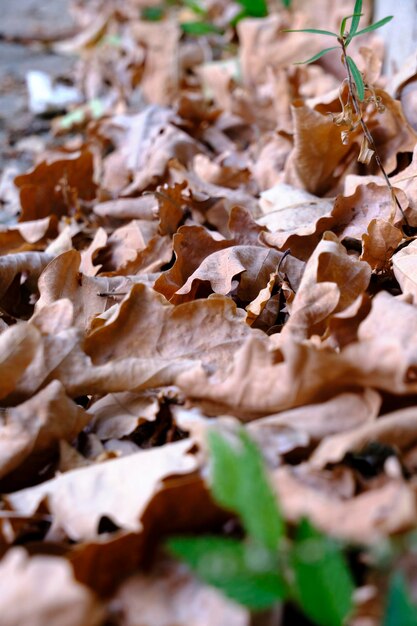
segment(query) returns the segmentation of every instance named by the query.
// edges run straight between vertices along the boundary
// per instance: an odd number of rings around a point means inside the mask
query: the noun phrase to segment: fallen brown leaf
[[[16,489],[18,484],[24,484],[31,481],[36,477],[37,471],[41,470],[56,454],[58,446],[60,440],[72,441],[89,422],[91,418],[85,411],[66,396],[64,388],[59,381],[52,381],[48,386],[23,404],[6,409],[2,417],[2,425],[0,431],[0,479],[3,490],[10,490],[10,484]],[[13,471],[15,476],[9,476]]]
[[[192,473],[197,467],[196,458],[187,453],[191,446],[190,441],[185,440],[154,449],[141,451],[123,458],[109,461],[70,471],[40,485],[7,495],[7,501],[14,511],[27,515],[33,514],[46,497],[49,512],[54,516],[54,525],[64,530],[68,537],[74,540],[90,539],[97,536],[100,519],[104,516],[108,517],[121,528],[136,531],[140,530],[142,514],[157,491],[164,488],[161,481],[168,476]]]
[[[33,626],[86,626],[98,626],[103,623],[104,613],[104,608],[89,589],[76,581],[69,563],[64,559],[51,556],[39,556],[29,557],[23,548],[17,547],[10,550],[0,563],[0,574],[2,578],[2,592],[0,602],[1,613],[0,624],[10,626],[20,626],[27,623]]]

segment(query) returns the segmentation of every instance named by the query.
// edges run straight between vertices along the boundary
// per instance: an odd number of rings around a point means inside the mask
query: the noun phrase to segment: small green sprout
[[[341,22],[339,33],[326,30],[310,28],[297,30],[287,30],[284,32],[302,32],[328,36],[336,38],[339,45],[324,49],[306,61],[299,62],[296,64],[309,64],[319,59],[330,51],[341,48],[343,61],[346,67],[349,77],[355,82],[358,97],[361,102],[365,100],[365,85],[361,73],[352,57],[348,56],[346,51],[353,38],[380,28],[392,20],[394,16],[388,16],[369,26],[363,29],[358,30],[362,14],[362,0],[356,0],[353,14],[343,18]],[[351,20],[350,30],[346,31],[346,25]]]
[[[353,58],[347,54],[347,50],[352,40],[359,36],[379,29],[391,21],[394,16],[388,16],[364,28],[359,31],[360,20],[363,15],[362,10],[363,0],[356,0],[352,14],[344,17],[341,22],[338,33],[326,30],[310,28],[293,30],[289,29],[283,32],[301,32],[331,37],[337,40],[337,45],[322,50],[306,61],[299,62],[296,64],[308,64],[316,61],[333,50],[341,51],[342,61],[347,75],[340,88],[339,95],[342,107],[342,112],[336,115],[331,113],[334,123],[343,127],[340,138],[345,145],[349,142],[349,135],[360,126],[363,132],[363,138],[358,161],[365,164],[369,164],[373,156],[374,157],[392,197],[393,201],[402,214],[405,225],[409,226],[407,219],[386,172],[372,135],[364,119],[365,105],[373,103],[380,114],[385,110],[380,96],[377,96],[372,86],[365,84],[363,77]],[[343,92],[346,84],[348,89],[348,99],[344,103]],[[350,21],[350,29],[346,28]]]

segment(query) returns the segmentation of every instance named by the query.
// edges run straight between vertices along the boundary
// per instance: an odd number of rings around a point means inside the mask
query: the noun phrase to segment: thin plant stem
[[[343,62],[346,68],[347,74],[349,94],[355,111],[358,117],[362,130],[371,150],[374,152],[375,160],[383,176],[397,207],[400,211],[405,223],[406,227],[410,228],[407,218],[401,205],[396,195],[382,162],[373,138],[371,133],[366,123],[363,118],[361,108],[357,98],[354,82],[349,64],[347,60],[346,46],[345,39],[339,36],[338,41],[342,50],[342,54]]]

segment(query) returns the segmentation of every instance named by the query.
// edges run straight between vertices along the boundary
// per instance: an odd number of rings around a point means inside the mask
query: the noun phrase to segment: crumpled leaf
[[[406,482],[399,480],[392,480],[383,485],[349,499],[344,499],[328,489],[320,490],[309,484],[309,474],[308,467],[299,469],[286,466],[273,471],[272,481],[280,500],[283,512],[287,520],[294,523],[306,516],[315,527],[324,532],[347,541],[361,544],[366,543],[377,543],[379,539],[387,535],[407,530],[412,526],[417,512],[413,491]]]
[[[123,626],[138,626],[138,615],[142,626],[170,626],[174,621],[177,626],[188,626],[192,623],[208,626],[249,626],[249,614],[247,610],[235,603],[228,600],[218,591],[202,583],[196,579],[179,563],[165,559],[156,563],[152,570],[147,576],[139,574],[127,580],[120,588],[112,601],[115,607],[123,611]]]
[[[151,421],[155,420],[159,407],[158,399],[151,393],[134,394],[129,392],[108,394],[95,402],[89,408],[88,412],[92,419],[91,428],[101,439],[121,438],[133,432],[139,425],[145,421]]]
[[[16,277],[20,274],[28,275],[32,281],[36,280],[42,271],[54,257],[50,254],[46,252],[21,252],[0,257],[0,298],[4,295]]]
[[[417,312],[415,307],[392,296],[384,291],[373,298],[370,312],[359,325],[356,339],[341,350],[317,347],[315,343],[303,342],[299,343],[290,339],[281,341],[279,349],[253,336],[247,339],[240,350],[236,352],[227,372],[220,377],[210,376],[199,366],[179,375],[177,383],[184,393],[210,411],[231,413],[240,416],[254,417],[273,413],[311,402],[318,402],[328,397],[330,387],[334,394],[353,386],[371,387],[397,394],[413,394],[417,388],[416,379],[417,364],[415,342],[417,323]]]
[[[9,328],[4,332],[0,334],[0,398],[3,398],[10,394],[15,388],[17,383],[24,373],[26,369],[34,358],[39,348],[40,340],[39,335],[33,327],[28,324],[21,323]]]
[[[408,296],[412,297],[414,302],[416,301],[417,293],[417,245],[416,241],[412,241],[412,242],[392,256],[393,270],[396,278],[399,283],[403,293]]]
[[[292,253],[299,258],[303,259],[307,258],[317,244],[322,233],[333,225],[334,221],[332,215],[333,203],[327,199],[321,199],[307,192],[283,183],[279,183],[270,189],[261,193],[261,207],[264,212],[264,216],[257,219],[257,223],[263,226],[267,226],[270,232],[266,232],[261,235],[261,241],[281,249],[290,249]]]
[[[54,519],[54,524],[63,529],[69,538],[79,541],[93,538],[97,535],[100,519],[104,516],[109,517],[114,523],[122,528],[138,532],[141,528],[141,518],[146,508],[158,490],[163,489],[160,481],[169,476],[190,473],[198,467],[196,458],[186,453],[191,446],[190,441],[184,440],[161,447],[143,451],[118,459],[67,472],[37,486],[16,492],[7,496],[8,503],[15,511],[25,515],[31,515],[36,511],[43,500],[47,498],[47,506]]]
[[[243,339],[253,332],[244,323],[244,311],[238,311],[230,299],[220,296],[215,296],[208,299],[185,303],[176,307],[168,303],[163,297],[141,284],[136,284],[132,289],[129,295],[121,304],[115,315],[102,326],[89,335],[84,346],[95,364],[107,364],[109,360],[132,357],[151,358],[156,354],[174,363],[186,359],[200,359],[207,365],[222,367],[229,361],[231,355],[238,347]],[[152,320],[151,327],[148,320]]]
[[[305,189],[312,194],[323,195],[337,183],[338,178],[335,172],[347,156],[352,147],[344,145],[340,140],[340,130],[332,121],[330,117],[321,114],[300,103],[295,103],[292,108],[294,128],[294,147],[285,164],[285,175],[284,182]]]
[[[370,182],[367,184],[358,184],[353,195],[343,196],[338,196],[336,199],[333,214],[335,218],[337,226],[335,230],[338,235],[341,239],[349,237],[359,239],[368,231],[369,224],[376,219],[382,219],[396,225],[400,223],[403,218],[391,195],[390,190],[385,186]],[[407,199],[401,191],[395,189],[398,200],[404,209],[407,207]]]
[[[381,398],[377,392],[368,389],[361,393],[343,393],[325,402],[314,404],[309,404],[250,422],[247,427],[252,436],[259,442],[262,448],[274,439],[273,444],[276,447],[284,427],[307,433],[309,438],[314,442],[319,441],[346,431],[350,432],[364,425],[372,424],[378,415],[381,403]]]
[[[241,275],[237,293],[238,297],[243,301],[247,302],[253,300],[261,289],[265,287],[272,271],[276,270],[284,254],[271,249],[253,246],[233,246],[213,253],[206,257],[194,273],[190,276],[182,287],[176,291],[176,302],[180,302],[194,297],[199,282],[209,282],[213,291],[223,295],[229,294],[232,290],[233,278]],[[292,277],[291,284],[297,289],[303,264],[294,259],[287,257],[282,264],[281,269]]]
[[[367,233],[363,234],[362,238],[363,252],[362,250],[361,260],[366,261],[373,270],[380,271],[387,270],[391,260],[394,264],[394,257],[393,253],[402,240],[403,235],[399,229],[394,226],[389,222],[385,220],[376,218],[369,223],[368,229]]]
[[[173,247],[176,258],[173,267],[162,274],[155,283],[155,289],[161,293],[170,301],[175,303],[175,293],[198,268],[203,260],[211,254],[230,246],[232,242],[228,240],[216,239],[204,228],[200,226],[182,226],[173,237]]]
[[[323,467],[328,463],[336,463],[342,460],[347,452],[359,450],[371,442],[378,442],[389,445],[394,444],[399,451],[406,452],[417,444],[416,408],[412,407],[403,409],[384,415],[374,422],[359,427],[347,433],[336,434],[323,441],[312,455],[311,462],[315,467]]]
[[[14,183],[20,190],[20,199],[22,210],[20,221],[34,220],[46,217],[52,213],[58,216],[73,214],[78,210],[78,201],[90,201],[95,197],[96,185],[93,179],[93,155],[89,150],[66,155],[66,158],[58,158],[43,161],[30,172],[16,177]]]
[[[132,35],[138,43],[145,47],[146,59],[144,71],[141,81],[141,88],[148,102],[163,105],[169,105],[177,94],[179,78],[178,49],[178,44],[180,36],[180,30],[176,21],[168,21],[154,22],[137,21],[132,24]]]
[[[23,482],[30,481],[37,471],[43,468],[56,452],[60,440],[72,441],[87,424],[90,420],[90,416],[80,407],[67,397],[62,384],[55,380],[37,394],[24,403],[15,407],[11,407],[5,410],[1,420],[0,437],[0,477],[4,490],[6,483],[4,479],[14,470],[16,475],[15,479]]]
[[[65,559],[52,556],[42,555],[29,557],[23,548],[17,547],[9,551],[0,563],[0,575],[2,579],[2,592],[0,600],[1,618],[1,623],[8,626],[22,626],[27,623],[33,626],[86,626],[100,626],[104,617],[104,608],[89,589],[75,580],[70,564]]]
[[[40,245],[46,238],[56,234],[57,223],[54,216],[49,216],[42,219],[10,225],[9,227],[0,228],[0,250],[1,254],[6,254],[29,251]]]
[[[107,393],[168,385],[172,383],[177,375],[194,364],[195,360],[185,357],[181,360],[157,356],[153,353],[147,357],[134,357],[128,356],[95,366],[82,347],[83,333],[71,325],[73,320],[73,308],[69,300],[62,299],[43,309],[41,314],[32,318],[31,323],[23,323],[16,327],[12,327],[2,333],[1,338],[7,348],[3,366],[6,373],[3,393],[8,396],[8,403],[19,403],[31,396],[44,384],[55,379],[60,380],[64,386],[68,395],[73,397],[96,393]],[[17,335],[19,339],[18,350],[14,344]],[[14,362],[16,371],[10,371],[10,367]],[[25,353],[26,346],[30,351]],[[45,317],[46,325],[42,324]],[[14,329],[19,328],[19,333]]]
[[[333,233],[326,232],[307,263],[302,279],[291,305],[290,318],[282,333],[291,333],[300,338],[308,337],[313,334],[322,335],[326,328],[326,323],[330,316],[347,308],[363,293],[369,284],[371,273],[369,266],[349,255]]]
[[[71,250],[62,254],[53,260],[44,271],[39,279],[38,285],[40,297],[35,306],[35,313],[40,317],[46,313],[45,309],[53,303],[64,298],[70,300],[73,306],[74,323],[77,327],[87,331],[90,327],[93,318],[101,313],[118,301],[118,292],[125,294],[130,288],[132,283],[125,277],[96,277],[86,276],[80,273],[81,256],[76,250]],[[61,281],[64,274],[65,282]],[[101,297],[100,293],[106,294]]]

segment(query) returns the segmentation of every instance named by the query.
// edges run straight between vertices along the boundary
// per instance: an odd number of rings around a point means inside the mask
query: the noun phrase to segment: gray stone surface
[[[44,38],[48,39],[61,38],[70,35],[73,31],[75,25],[69,10],[69,0],[0,0],[0,10],[1,14],[0,27],[0,36],[11,38]]]

